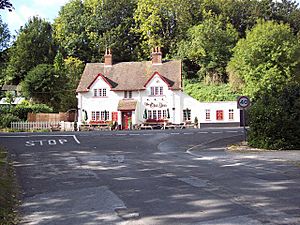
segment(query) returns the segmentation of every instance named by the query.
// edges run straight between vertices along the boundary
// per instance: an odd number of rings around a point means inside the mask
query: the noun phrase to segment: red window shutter
[[[117,123],[118,119],[118,112],[112,112],[112,121],[116,121]]]

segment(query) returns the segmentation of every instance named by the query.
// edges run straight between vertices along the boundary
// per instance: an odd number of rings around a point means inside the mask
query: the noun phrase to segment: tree
[[[242,91],[245,95],[253,96],[258,92],[265,89],[270,89],[274,87],[280,88],[295,79],[299,79],[299,70],[297,71],[300,61],[299,55],[300,51],[300,46],[296,36],[292,32],[289,26],[281,23],[281,24],[271,21],[258,21],[257,25],[250,31],[248,31],[245,39],[240,39],[235,48],[233,56],[228,65],[227,70],[230,75],[230,82],[233,88]]]
[[[256,96],[255,100],[249,111],[249,127],[250,125],[248,143],[252,146],[260,148],[275,149],[300,149],[300,85],[296,83],[292,83],[279,90],[273,86],[271,90],[265,91]]]
[[[52,64],[55,54],[55,49],[52,37],[52,29],[51,24],[43,19],[37,17],[29,18],[28,24],[27,22],[24,27],[21,27],[19,34],[14,45],[10,48],[9,53],[9,58],[8,66],[6,70],[6,81],[8,82],[17,84],[24,79],[25,75],[33,68],[39,64],[46,63]]]
[[[0,55],[9,45],[10,37],[10,33],[8,27],[6,23],[3,23],[1,16],[0,17]]]
[[[205,79],[206,83],[221,83],[227,81],[226,67],[232,53],[232,50],[236,43],[238,38],[238,34],[231,24],[227,22],[220,16],[215,16],[210,13],[208,13],[202,23],[189,29],[187,35],[187,39],[181,42],[179,48],[178,53],[183,59],[187,59],[199,65],[200,69],[198,72],[198,74],[201,79]]]
[[[54,110],[59,111],[60,107],[60,103],[62,94],[65,90],[64,88],[66,81],[63,75],[56,74],[53,65],[45,64],[40,64],[29,71],[22,83],[22,89],[23,93],[26,97],[31,98],[38,103],[43,103],[48,105],[54,108]]]
[[[9,9],[7,10],[12,11],[13,7],[13,6],[10,2],[9,0],[0,0],[0,9]]]

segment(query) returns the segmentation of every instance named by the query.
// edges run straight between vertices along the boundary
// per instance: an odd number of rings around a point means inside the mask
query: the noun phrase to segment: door
[[[122,112],[122,129],[128,130],[132,124],[132,112],[130,111],[124,111],[126,112]]]

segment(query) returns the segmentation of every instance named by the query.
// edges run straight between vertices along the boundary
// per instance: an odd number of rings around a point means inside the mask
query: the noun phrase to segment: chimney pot
[[[162,55],[161,48],[159,47],[156,47],[152,48],[152,55],[151,53],[152,59],[152,64],[154,65],[158,65],[162,64]]]
[[[105,67],[111,67],[112,65],[112,58],[111,49],[109,48],[107,49],[106,47],[104,58],[104,63]]]

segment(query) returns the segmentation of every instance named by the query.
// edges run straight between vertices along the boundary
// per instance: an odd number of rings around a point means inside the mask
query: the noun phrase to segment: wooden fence
[[[54,128],[58,128],[60,127],[60,123],[58,122],[11,122],[11,129],[18,130],[22,130],[26,131],[33,130],[51,130]]]

